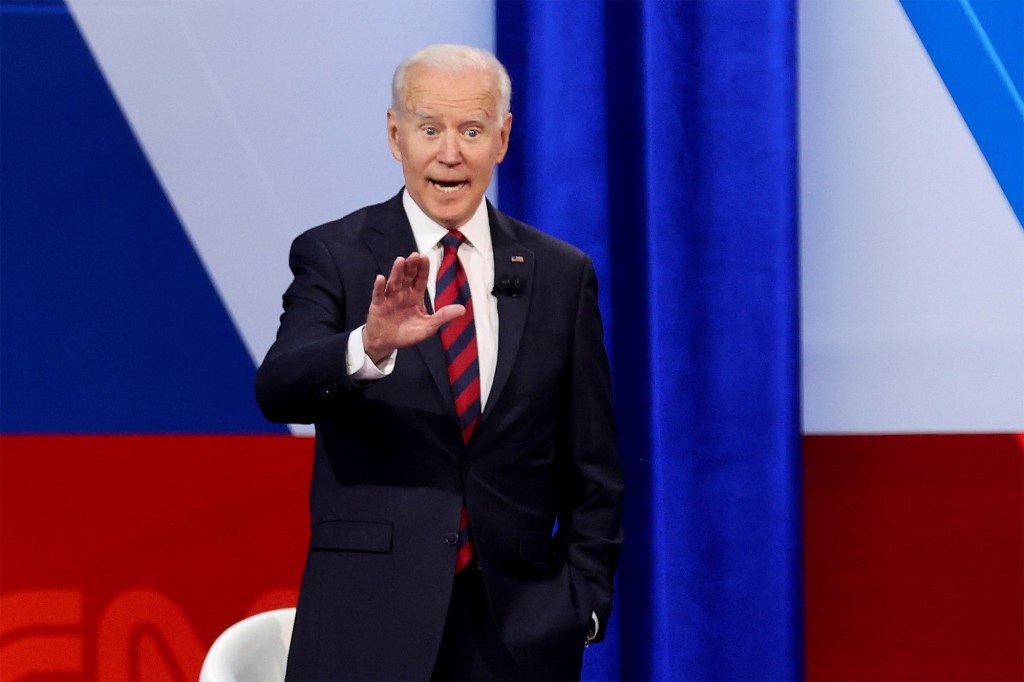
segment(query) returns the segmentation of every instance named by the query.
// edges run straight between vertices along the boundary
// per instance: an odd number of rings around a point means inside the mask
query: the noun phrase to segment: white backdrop
[[[417,49],[438,41],[467,43],[494,50],[494,3],[471,0],[362,2],[335,0],[149,0],[145,3],[101,0],[68,0],[75,19],[255,361],[259,363],[272,342],[280,312],[280,298],[291,279],[286,259],[291,240],[303,230],[391,197],[402,185],[401,168],[386,146],[385,112],[390,102],[390,77],[400,60]]]
[[[800,1],[801,208],[803,415],[805,433],[1024,432],[1024,232],[913,28],[897,0],[824,1]]]
[[[800,6],[801,228],[804,428],[806,433],[1024,432],[1024,234],[898,0],[802,1]],[[384,120],[391,71],[403,55],[434,41],[466,42],[494,49],[494,3],[470,0],[448,2],[295,0],[118,1],[69,0],[74,15],[256,363],[273,340],[281,295],[289,280],[285,257],[291,239],[300,231],[391,195],[401,184],[400,168],[386,149]]]

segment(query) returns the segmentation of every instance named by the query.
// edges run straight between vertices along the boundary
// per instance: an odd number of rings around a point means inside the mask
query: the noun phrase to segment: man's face
[[[491,180],[495,166],[502,161],[507,149],[511,124],[511,114],[498,118],[498,91],[493,77],[487,72],[472,70],[450,73],[416,64],[409,69],[406,78],[403,111],[388,110],[388,142],[393,155],[402,163],[407,191],[419,207],[436,222],[449,229],[458,229],[469,220],[477,208]]]

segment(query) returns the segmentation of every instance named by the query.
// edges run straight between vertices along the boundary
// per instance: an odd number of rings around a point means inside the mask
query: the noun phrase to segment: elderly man
[[[509,77],[489,52],[463,46],[436,45],[411,55],[395,71],[387,127],[389,148],[402,165],[406,187],[396,197],[306,232],[294,241],[290,257],[294,280],[286,292],[279,333],[256,377],[257,399],[269,420],[317,424],[311,496],[311,538],[289,659],[288,679],[578,679],[585,644],[602,639],[610,613],[621,530],[622,477],[614,442],[609,376],[593,267],[585,254],[497,211],[483,195],[506,152],[511,128]]]

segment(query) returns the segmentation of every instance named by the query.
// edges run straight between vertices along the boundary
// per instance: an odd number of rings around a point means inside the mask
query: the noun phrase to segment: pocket
[[[593,617],[596,607],[589,584],[583,575],[570,564],[567,564],[573,606],[576,611],[583,633],[583,639],[589,633],[593,625]]]
[[[391,551],[393,525],[388,522],[337,520],[319,522],[313,525],[311,532],[311,550],[329,550],[377,553],[387,553]]]
[[[546,563],[553,557],[553,541],[551,536],[547,533],[532,531],[521,531],[519,537],[519,542],[518,553],[521,560],[531,563]]]

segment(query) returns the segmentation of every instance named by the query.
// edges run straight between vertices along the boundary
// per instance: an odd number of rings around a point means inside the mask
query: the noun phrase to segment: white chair
[[[216,639],[206,656],[200,674],[199,682],[280,682],[284,680],[287,658],[295,615],[295,608],[285,608],[257,614],[232,625]]]

